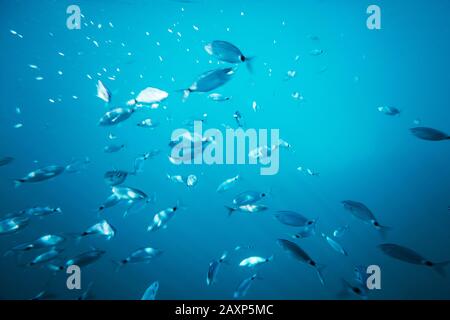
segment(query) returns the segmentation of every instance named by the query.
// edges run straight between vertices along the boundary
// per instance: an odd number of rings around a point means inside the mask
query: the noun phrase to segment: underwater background
[[[2,0],[0,12],[1,74],[0,157],[13,156],[13,162],[0,167],[0,213],[2,217],[36,206],[60,207],[63,213],[31,220],[23,230],[0,236],[0,297],[4,299],[30,299],[43,292],[56,299],[76,299],[91,284],[91,299],[139,299],[150,284],[159,281],[158,299],[231,299],[240,282],[256,273],[260,277],[253,282],[245,299],[341,299],[342,279],[352,282],[355,265],[378,265],[381,269],[381,290],[370,290],[369,299],[450,299],[450,280],[427,267],[405,263],[384,255],[376,246],[387,241],[412,248],[432,261],[450,260],[450,141],[425,141],[411,135],[409,128],[426,125],[450,133],[449,1],[409,1],[311,0],[175,1],[163,0],[28,1]],[[174,129],[186,127],[186,120],[205,118],[204,128],[237,127],[232,114],[239,110],[247,128],[280,129],[280,137],[292,146],[280,151],[280,171],[274,176],[261,176],[257,165],[174,165],[168,160],[170,135]],[[50,233],[66,236],[62,259],[96,248],[107,251],[101,260],[82,268],[82,291],[66,289],[67,273],[23,266],[41,251],[2,255],[13,247]],[[185,102],[178,90],[188,88],[200,73],[226,65],[206,53],[203,47],[212,40],[225,40],[237,45],[247,56],[254,56],[252,73],[241,63],[231,81],[214,91],[232,97],[228,102],[211,101],[206,93],[193,93]],[[115,169],[132,170],[135,158],[156,148],[162,152],[144,163],[143,172],[127,178],[125,185],[156,195],[154,203],[124,218],[124,206],[119,205],[98,213],[98,208],[112,192],[104,180],[104,172]],[[277,238],[290,239],[297,229],[281,224],[273,215],[280,210],[293,210],[317,221],[317,235],[304,239],[294,239],[314,260],[326,266],[323,272],[325,284],[320,283],[313,268],[288,256],[277,244]],[[112,107],[122,106],[149,85],[170,93],[158,108],[138,110],[126,121],[114,127],[100,127],[97,121]],[[46,165],[68,165],[73,160],[89,157],[90,163],[78,173],[65,173],[51,180],[14,187],[14,180]],[[262,202],[269,210],[252,214],[237,212],[229,217],[225,208],[238,193],[249,190],[269,193]],[[384,240],[374,228],[353,217],[340,202],[349,199],[365,203],[381,223],[392,228]],[[113,261],[122,260],[136,249],[149,246],[164,252],[148,264],[126,265],[117,272]],[[104,218],[118,230],[113,239],[92,236],[76,241],[69,235],[82,231]],[[183,206],[163,230],[146,232],[154,214],[180,202]],[[338,240],[349,256],[338,254],[321,236],[348,224],[348,231]],[[228,263],[223,263],[213,286],[205,284],[209,263],[228,251]],[[66,28],[67,6],[78,5],[83,16],[80,31]],[[366,7],[376,3],[381,9],[381,30],[368,30]],[[247,256],[273,256],[273,260],[253,270],[237,266]],[[167,175],[196,175],[199,181],[193,188],[167,179]],[[101,80],[113,95],[109,105],[95,96],[97,80]],[[239,174],[242,179],[231,189],[221,194],[215,191],[221,182]],[[135,124],[149,117],[161,122],[155,129],[141,128]],[[126,146],[117,153],[104,153],[104,146],[117,142]],[[394,106],[402,112],[390,117],[377,109],[382,106]],[[321,173],[317,177],[296,169],[300,166]],[[287,77],[287,71],[296,71],[295,77]],[[259,108],[252,110],[254,100]]]

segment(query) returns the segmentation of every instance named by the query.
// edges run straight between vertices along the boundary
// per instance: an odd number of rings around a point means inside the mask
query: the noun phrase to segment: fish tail
[[[115,269],[114,270],[115,272],[119,272],[122,268],[124,265],[125,264],[121,261],[111,260],[114,265],[115,265]]]
[[[388,231],[390,231],[392,228],[391,227],[383,226],[380,225],[377,229],[384,240],[386,238]]]
[[[249,72],[252,74],[254,73],[254,61],[255,57],[247,57],[246,60],[246,66]]]
[[[228,215],[231,216],[234,212],[235,214],[236,209],[233,208],[228,206],[225,206],[225,207],[227,210],[228,211]]]
[[[14,179],[14,184],[15,188],[19,188],[22,184],[23,183],[26,181],[22,179],[16,179],[15,181]]]
[[[317,265],[316,269],[317,275],[322,285],[324,285],[323,270],[324,270],[326,266],[324,265]]]
[[[442,262],[433,264],[433,270],[435,270],[440,276],[445,277],[446,277],[446,272],[445,268],[450,264],[450,261],[444,261],[446,262]]]
[[[186,89],[177,90],[177,92],[182,92],[183,94],[183,102],[187,100],[189,96],[192,91],[192,90],[188,88]]]

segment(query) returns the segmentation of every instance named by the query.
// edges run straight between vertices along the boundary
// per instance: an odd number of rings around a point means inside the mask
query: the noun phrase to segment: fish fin
[[[271,255],[268,259],[267,257],[267,262],[269,262],[273,261],[274,257],[274,255]]]
[[[323,270],[324,270],[326,266],[324,265],[318,264],[316,267],[316,271],[319,279],[322,285],[326,284],[324,283],[323,274]]]
[[[254,61],[255,57],[246,57],[246,66],[249,72],[252,74],[254,73]]]
[[[233,208],[228,206],[225,206],[225,207],[227,210],[228,211],[228,215],[231,216],[234,212],[235,214],[236,209]]]
[[[446,262],[434,263],[433,266],[432,265],[434,271],[435,270],[440,276],[445,277],[446,277],[446,272],[445,268],[449,265],[450,265],[450,261],[444,261]]]
[[[114,271],[117,272],[119,272],[122,268],[124,265],[124,263],[120,261],[111,260],[112,264],[113,263],[115,267]]]
[[[22,179],[16,179],[18,180],[14,180],[14,184],[15,188],[19,188],[22,184],[23,183],[26,181]]]

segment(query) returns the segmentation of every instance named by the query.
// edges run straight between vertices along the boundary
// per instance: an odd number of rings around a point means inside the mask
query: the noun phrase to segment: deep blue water
[[[82,269],[82,287],[91,283],[94,299],[138,299],[152,282],[159,281],[158,299],[229,299],[240,282],[255,272],[237,267],[239,261],[251,255],[274,256],[274,260],[258,269],[262,280],[254,281],[246,299],[337,299],[343,278],[351,282],[355,265],[380,265],[383,289],[369,292],[369,299],[450,299],[450,281],[427,267],[409,264],[384,256],[376,245],[386,241],[410,247],[433,261],[450,260],[449,215],[450,196],[449,141],[431,142],[417,139],[408,131],[419,118],[422,125],[450,132],[449,2],[445,1],[374,1],[382,10],[382,30],[368,30],[366,9],[373,1],[306,0],[302,1],[170,1],[166,0],[132,1],[1,1],[0,20],[1,105],[0,130],[0,156],[14,156],[14,162],[0,168],[0,213],[4,215],[35,206],[61,207],[64,214],[32,220],[21,232],[0,236],[0,252],[48,233],[65,235],[81,231],[104,218],[117,228],[117,235],[108,241],[98,236],[64,243],[63,259],[85,251],[92,246],[107,251],[99,261]],[[206,128],[223,129],[222,124],[235,125],[233,113],[239,109],[248,128],[275,128],[293,149],[280,151],[280,172],[275,176],[260,176],[258,166],[240,165],[173,165],[168,161],[170,133],[188,119],[208,113]],[[29,299],[44,290],[63,300],[77,298],[82,292],[65,288],[66,273],[54,274],[46,268],[21,267],[41,251],[0,258],[0,298]],[[233,98],[221,104],[208,99],[206,94],[192,94],[184,104],[179,89],[187,88],[200,73],[217,67],[217,60],[202,49],[211,40],[229,40],[249,56],[255,56],[253,74],[241,64],[231,82],[215,91]],[[275,242],[296,232],[294,228],[280,224],[272,215],[279,210],[293,210],[318,220],[317,230],[328,234],[348,223],[350,231],[338,240],[348,252],[348,258],[335,251],[319,236],[294,241],[325,267],[323,287],[312,268],[289,257]],[[96,210],[111,192],[102,177],[105,171],[117,168],[130,171],[137,155],[159,148],[162,154],[145,162],[144,172],[128,178],[125,185],[156,194],[156,203],[124,219],[122,206],[111,208],[99,217]],[[122,106],[149,85],[169,92],[169,98],[156,110],[138,110],[130,119],[113,128],[98,127],[98,119],[111,107]],[[15,188],[12,181],[35,169],[52,164],[67,165],[72,159],[89,157],[92,163],[76,175],[65,173],[54,179]],[[271,193],[263,202],[270,210],[254,214],[237,213],[229,218],[225,209],[236,194],[248,190]],[[340,202],[349,199],[365,203],[382,224],[393,227],[384,241],[372,226],[352,217]],[[144,245],[162,249],[164,253],[149,264],[128,265],[117,273],[111,260],[120,260]],[[168,228],[152,233],[145,231],[154,214],[179,202],[185,207],[168,223]],[[205,281],[209,263],[226,251],[232,253],[228,265],[223,265],[215,285],[208,287]],[[84,17],[79,31],[66,29],[66,7],[77,3]],[[167,180],[166,174],[196,174],[199,182],[193,189]],[[235,188],[221,195],[214,191],[221,182],[238,174],[244,177]],[[96,96],[96,80],[102,80],[114,96],[108,106]],[[103,153],[110,132],[126,147],[116,154]],[[136,123],[149,117],[161,122],[153,131],[137,127]],[[377,111],[378,106],[396,106],[402,113],[392,118]],[[320,172],[319,178],[296,170],[300,166]],[[285,81],[287,70],[296,70],[296,77]],[[294,91],[304,96],[303,103],[291,98]],[[251,249],[232,252],[237,245],[251,245]],[[313,49],[325,50],[320,56],[309,55]],[[252,111],[253,100],[262,108]],[[16,30],[23,38],[9,32]]]

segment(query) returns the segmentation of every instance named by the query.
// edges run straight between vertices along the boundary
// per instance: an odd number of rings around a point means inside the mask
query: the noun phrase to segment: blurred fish
[[[359,265],[354,268],[354,279],[361,285],[367,287],[367,280],[369,276],[367,272],[367,266]]]
[[[247,293],[250,287],[254,280],[259,279],[260,279],[257,274],[255,274],[250,277],[243,280],[239,285],[235,291],[233,295],[233,298],[236,299],[243,298]]]
[[[137,97],[127,102],[127,105],[131,106],[136,105],[150,105],[156,103],[158,103],[168,98],[169,94],[166,92],[162,90],[155,88],[151,87],[147,87],[139,93]]]
[[[109,171],[105,172],[104,176],[104,180],[108,185],[112,186],[116,186],[121,184],[126,180],[129,175],[135,175],[135,173],[133,172],[129,172],[121,170],[111,170],[113,171]]]
[[[187,176],[175,175],[171,175],[167,174],[167,178],[172,181],[186,185],[188,187],[193,187],[197,184],[198,178],[194,175],[192,174]]]
[[[13,182],[15,182],[15,186],[18,187],[22,184],[25,183],[35,183],[51,179],[61,174],[65,171],[65,167],[55,165],[51,165],[51,166],[44,167],[29,173],[24,177],[20,179],[17,179]]]
[[[216,281],[217,277],[220,267],[227,257],[227,252],[224,252],[220,258],[216,260],[211,261],[209,265],[206,281],[206,282],[208,286],[214,284]]]
[[[46,206],[47,207],[34,207],[23,210],[19,213],[29,216],[33,216],[40,217],[52,215],[57,215],[62,213],[62,209],[58,207],[54,208]]]
[[[3,166],[7,165],[14,161],[14,158],[10,157],[0,157],[0,167]]]
[[[48,267],[52,270],[57,271],[62,271],[68,268],[69,266],[76,265],[81,268],[81,267],[85,267],[99,260],[106,252],[102,250],[95,249],[91,249],[91,250],[84,252],[73,257],[67,260],[61,265],[50,264]]]
[[[137,124],[138,127],[147,128],[153,129],[154,128],[158,127],[160,124],[160,122],[152,120],[153,119],[148,118],[142,121]]]
[[[324,51],[321,49],[314,49],[310,51],[310,55],[314,56],[318,56],[322,54],[323,54]]]
[[[153,159],[155,157],[160,154],[161,151],[159,149],[155,149],[142,155],[136,158],[134,162],[134,172],[135,174],[143,172],[143,170],[144,162],[149,159]]]
[[[351,285],[351,284],[344,280],[342,280],[343,288],[339,295],[339,298],[345,298],[353,296],[356,296],[364,300],[368,299],[368,290],[366,286],[361,284],[357,284],[356,286]]]
[[[349,229],[349,225],[345,225],[345,226],[340,227],[335,230],[334,229],[333,235],[334,237],[339,238],[346,234],[347,233]]]
[[[116,125],[126,120],[131,117],[131,115],[135,112],[135,108],[125,108],[119,107],[106,112],[104,115],[99,121],[99,125],[102,126],[111,126]]]
[[[149,263],[155,258],[161,255],[163,251],[149,247],[144,247],[146,248],[140,248],[133,252],[126,258],[118,262],[116,262],[117,266],[116,272],[117,271],[122,267],[127,264],[142,263]]]
[[[314,260],[312,260],[308,254],[296,244],[295,243],[288,240],[282,239],[278,239],[277,242],[280,246],[294,258],[314,268],[315,268],[316,271],[320,281],[324,286],[324,282],[322,274],[322,270],[323,270],[325,266],[317,264]]]
[[[230,189],[237,184],[237,183],[240,179],[240,175],[237,175],[233,177],[228,179],[227,179],[224,181],[217,187],[216,192],[220,193],[223,192],[224,192]]]
[[[107,153],[114,153],[119,151],[123,149],[125,146],[124,144],[118,145],[120,144],[112,144],[104,147],[104,152]]]
[[[348,256],[348,254],[344,248],[336,241],[323,233],[320,235],[325,239],[332,249],[341,254],[345,256]]]
[[[97,97],[101,99],[106,102],[110,102],[111,98],[111,94],[110,92],[102,82],[103,81],[98,80],[97,85]]]
[[[234,205],[238,205],[240,206],[244,205],[253,204],[265,198],[268,195],[264,192],[250,191],[246,191],[237,195],[232,201]]]
[[[190,93],[197,92],[209,92],[222,86],[228,82],[232,77],[235,73],[234,68],[224,68],[222,69],[217,69],[208,71],[200,75],[197,79],[189,88],[182,90],[184,93],[183,98],[186,99],[189,97]]]
[[[222,95],[223,94],[216,93],[212,93],[207,97],[213,101],[218,102],[222,102],[227,101],[231,99],[231,97]]]
[[[237,64],[240,63],[246,63],[248,70],[252,72],[253,68],[251,63],[254,57],[248,57],[244,56],[240,49],[234,45],[228,42],[216,40],[209,43],[204,47],[205,51],[209,54],[216,57],[219,60],[225,62]]]
[[[225,206],[225,207],[228,211],[228,214],[231,215],[236,212],[238,211],[246,213],[253,213],[262,212],[268,210],[268,207],[263,205],[249,204],[245,204],[247,205],[241,205],[234,207]]]
[[[40,266],[46,264],[55,260],[60,257],[60,256],[64,249],[60,249],[53,247],[51,249],[43,253],[38,255],[25,265],[25,266],[30,267]]]
[[[57,235],[48,234],[43,236],[42,236],[32,241],[27,242],[17,245],[10,249],[7,253],[12,252],[30,251],[31,250],[40,249],[49,247],[53,247],[58,245],[65,241],[65,238]]]
[[[424,140],[430,141],[434,141],[449,140],[450,136],[443,132],[432,128],[422,127],[416,127],[410,129],[411,133],[418,138]]]
[[[92,235],[97,235],[106,237],[107,241],[114,237],[116,233],[116,229],[105,220],[103,220],[99,222],[86,229],[85,231],[80,234],[79,233],[79,238],[81,238]]]
[[[313,226],[316,222],[315,220],[311,220],[305,217],[299,213],[292,211],[278,211],[278,212],[274,214],[274,216],[277,220],[283,224],[295,227],[308,227]]]
[[[241,128],[243,127],[242,118],[242,116],[239,111],[237,111],[233,114],[233,118],[234,118],[236,122],[238,127]]]
[[[394,107],[384,106],[380,107],[378,107],[378,111],[386,115],[392,116],[399,115],[401,113],[400,110]]]
[[[161,228],[167,228],[167,224],[174,216],[176,212],[180,209],[180,204],[179,206],[178,202],[176,206],[167,208],[155,214],[153,218],[152,223],[148,226],[147,231],[156,231],[160,229]]]
[[[86,168],[91,162],[89,158],[87,157],[85,157],[85,158],[73,160],[70,164],[65,167],[65,172],[70,173],[77,173],[82,171],[86,169]]]
[[[157,281],[155,281],[147,288],[142,297],[141,300],[155,300],[159,287],[159,282]]]
[[[253,256],[243,259],[239,264],[239,266],[244,267],[248,267],[252,268],[271,261],[273,260],[273,256],[269,257],[270,258],[265,258],[257,256]]]
[[[24,217],[17,216],[13,217],[7,218],[0,220],[0,235],[11,234],[19,231],[27,226],[29,222],[29,217]]]
[[[375,217],[368,207],[362,203],[350,200],[346,200],[341,202],[343,203],[345,209],[349,211],[352,215],[361,220],[365,222],[370,224],[380,231],[382,236],[385,236],[385,233],[391,228],[384,226],[380,225],[380,224]]]
[[[386,243],[378,246],[379,249],[385,254],[395,259],[408,263],[412,264],[421,265],[433,268],[438,274],[444,277],[446,276],[445,268],[450,265],[450,261],[440,262],[432,262],[413,250],[406,247],[395,244]]]
[[[91,281],[88,286],[86,290],[76,299],[80,301],[88,300],[92,300],[92,295],[91,293],[93,284]]]

